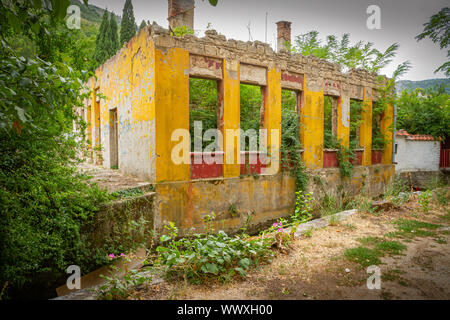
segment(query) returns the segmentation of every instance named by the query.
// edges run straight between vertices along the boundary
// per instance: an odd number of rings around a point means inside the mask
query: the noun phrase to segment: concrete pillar
[[[267,76],[267,85],[264,92],[264,129],[266,129],[267,141],[267,150],[270,157],[270,163],[262,171],[263,174],[275,174],[279,172],[280,168],[280,158],[281,136],[281,71],[274,67],[268,69]]]
[[[277,27],[277,52],[286,51],[285,43],[288,42],[290,45],[291,41],[291,22],[285,21],[280,21],[276,23]]]
[[[186,26],[193,30],[194,28],[194,9],[195,5],[194,0],[168,0],[168,16],[169,24],[170,28],[174,29],[174,28],[182,26]]]
[[[160,50],[156,49],[155,62],[156,60],[155,77],[155,107],[156,115],[155,128],[156,132],[155,136],[156,152],[156,182],[167,181],[188,181],[190,177],[189,150],[189,74],[185,72],[189,67],[189,52],[180,48],[173,48],[164,52]]]
[[[219,98],[221,102],[221,117],[219,126],[223,135],[223,148],[224,152],[223,175],[225,177],[240,177],[240,91],[240,65],[238,60],[228,60],[224,59],[223,64],[223,78],[219,92]]]
[[[362,108],[361,118],[362,122],[360,126],[360,147],[364,148],[362,162],[363,166],[371,166],[372,136],[372,89],[370,88],[364,87],[363,103]]]
[[[349,146],[350,126],[350,99],[347,93],[342,92],[340,97],[338,98],[337,115],[337,137],[343,146],[347,147]]]
[[[304,78],[301,112],[300,117],[301,124],[300,129],[300,135],[303,152],[303,160],[307,168],[314,169],[319,169],[323,167],[323,152],[324,130],[324,81],[320,78],[310,78],[306,74]]]
[[[386,142],[383,152],[382,159],[382,164],[391,164],[392,162],[393,144],[392,146],[393,136],[393,126],[394,112],[394,108],[392,104],[388,104],[386,109],[382,115],[381,123],[380,125],[382,133]]]

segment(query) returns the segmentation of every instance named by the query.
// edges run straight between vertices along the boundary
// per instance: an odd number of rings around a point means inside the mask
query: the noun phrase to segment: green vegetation
[[[122,16],[120,34],[120,43],[121,47],[124,43],[127,43],[134,35],[135,37],[137,27],[135,21],[133,8],[131,0],[126,0],[124,6]]]
[[[139,30],[140,30],[146,27],[147,25],[145,21],[146,20],[142,20],[141,25],[140,23]]]
[[[185,35],[190,35],[194,34],[194,30],[187,26],[178,26],[180,27],[176,27],[172,30],[171,35],[178,37],[181,37]]]
[[[385,146],[388,142],[384,137],[381,131],[381,119],[383,114],[385,110],[385,105],[381,105],[376,101],[374,101],[372,107],[372,149],[377,150],[383,150]]]
[[[400,218],[393,222],[397,231],[389,233],[385,236],[389,237],[393,237],[410,239],[417,236],[421,237],[434,235],[434,232],[429,230],[434,230],[442,226],[439,225],[428,223],[420,221]]]
[[[371,265],[377,265],[381,264],[380,258],[386,255],[398,255],[402,253],[407,248],[404,244],[394,241],[389,241],[382,238],[370,237],[366,237],[361,239],[357,239],[366,247],[361,246],[355,247],[357,248],[346,249],[344,255],[348,260],[358,263],[363,267],[367,267]]]
[[[409,92],[413,91],[418,88],[425,90],[432,88],[436,88],[443,87],[446,94],[450,94],[450,78],[444,78],[440,79],[430,79],[418,81],[402,80],[396,81],[395,89],[397,94],[401,94],[404,89]]]
[[[281,167],[285,170],[289,170],[290,174],[296,178],[296,191],[306,190],[309,178],[302,160],[300,150],[301,150],[300,135],[299,126],[300,128],[300,118],[295,108],[296,104],[296,99],[295,95],[288,91],[283,91],[282,96],[281,125],[281,144],[280,148],[281,160]]]
[[[344,254],[346,258],[350,261],[355,262],[361,264],[363,267],[367,267],[371,265],[377,265],[381,264],[380,255],[380,253],[376,250],[363,247],[359,247],[348,249],[346,249]]]
[[[450,41],[450,30],[449,26],[450,22],[450,7],[444,7],[437,13],[433,15],[430,19],[430,21],[424,24],[425,27],[423,32],[415,38],[419,41],[425,38],[429,38],[435,43],[439,43],[441,49],[448,48]],[[442,65],[435,70],[435,72],[444,71],[447,77],[450,76],[450,61],[447,61]],[[450,58],[450,49],[447,52],[447,57]]]
[[[123,270],[111,264],[110,269],[110,276],[101,275],[99,276],[105,279],[104,284],[99,287],[96,291],[98,299],[105,300],[124,300],[128,298],[131,294],[133,289],[139,286],[148,284],[152,279],[147,275],[143,275],[139,273],[139,270]],[[122,277],[121,273],[125,273]]]
[[[116,53],[119,48],[117,25],[116,19],[113,14],[110,15],[108,11],[105,11],[103,17],[97,36],[95,45],[95,49],[93,59],[96,63],[96,67],[102,64]]]
[[[253,148],[258,148],[259,144],[259,131],[261,123],[261,108],[263,104],[263,98],[261,88],[253,85],[241,84],[240,87],[240,126],[241,130],[245,131],[249,130],[253,130],[256,135],[256,146],[250,146],[249,140],[244,142],[241,138],[241,151],[257,151]]]
[[[78,30],[68,30],[63,20],[70,1],[50,0],[51,6],[46,6],[40,1],[24,1],[20,2],[1,0],[0,5],[0,35],[3,39],[0,48],[0,142],[2,151],[0,155],[0,233],[2,237],[0,244],[0,284],[4,289],[4,298],[20,298],[52,297],[55,287],[65,282],[67,265],[79,265],[84,274],[108,262],[107,256],[118,242],[124,248],[127,242],[119,240],[100,248],[93,248],[89,239],[96,213],[101,205],[112,197],[95,186],[87,185],[87,178],[76,171],[79,151],[84,149],[86,140],[83,134],[86,124],[74,111],[76,107],[81,107],[89,92],[82,93],[82,84],[91,75],[87,71],[92,63],[84,58],[92,56],[84,46],[89,40]],[[10,45],[16,38],[25,39],[32,50],[18,49]],[[80,130],[78,134],[73,132],[74,123]]]
[[[426,215],[429,211],[429,207],[430,201],[432,197],[431,191],[427,190],[422,192],[421,192],[418,197],[418,202],[420,205],[422,210]]]
[[[360,41],[354,44],[350,45],[350,34],[344,34],[340,40],[336,36],[332,35],[327,36],[324,45],[319,38],[319,33],[316,31],[312,31],[295,37],[294,43],[290,49],[291,51],[299,53],[305,56],[312,55],[316,57],[325,59],[335,63],[341,64],[345,69],[360,68],[365,69],[371,72],[377,72],[390,63],[395,56],[399,47],[397,43],[392,44],[383,52],[373,47],[373,43]]]
[[[194,283],[202,283],[210,279],[215,278],[225,282],[236,275],[246,277],[246,271],[262,263],[270,261],[273,253],[270,249],[272,241],[268,238],[247,239],[241,236],[229,237],[225,232],[220,231],[216,234],[194,234],[190,237],[178,239],[178,229],[171,222],[166,228],[169,234],[161,236],[161,245],[157,247],[158,256],[155,261],[155,265],[163,270],[166,276],[170,279],[184,279]]]
[[[441,138],[445,140],[450,134],[450,105],[450,95],[445,93],[442,87],[437,89],[433,88],[425,90],[421,89],[417,89],[411,92],[403,91],[397,101],[397,128],[406,130],[409,134],[429,134],[437,138]]]
[[[206,130],[211,129],[217,129],[218,92],[217,81],[203,79],[189,78],[189,118],[191,142],[191,150],[194,151],[194,144],[196,139],[202,139],[203,136]],[[194,121],[201,121],[202,125],[201,136],[197,135],[194,135]],[[203,141],[202,149],[210,144],[210,141]]]

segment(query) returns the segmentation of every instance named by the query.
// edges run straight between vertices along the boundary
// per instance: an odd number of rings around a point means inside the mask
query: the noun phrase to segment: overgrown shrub
[[[245,239],[239,236],[231,237],[227,235],[224,231],[220,231],[216,234],[195,234],[190,237],[181,238],[177,240],[178,234],[178,228],[173,223],[169,223],[169,225],[165,227],[169,234],[161,236],[161,245],[156,249],[158,254],[155,265],[163,270],[166,276],[171,279],[185,279],[194,283],[201,283],[209,279],[214,278],[225,281],[237,274],[245,277],[247,270],[262,263],[270,261],[273,254],[270,249],[271,245],[270,239],[261,238],[249,239]]]
[[[82,84],[87,78],[87,74],[77,71],[62,62],[50,63],[39,58],[29,59],[17,55],[6,42],[2,41],[0,47],[0,152],[0,287],[7,283],[4,298],[53,297],[55,287],[63,283],[66,268],[73,264],[80,265],[83,274],[106,262],[107,252],[91,248],[88,238],[95,213],[100,204],[110,199],[106,193],[86,183],[86,178],[75,171],[77,153],[85,137],[73,133],[74,122],[82,133],[86,126],[73,110],[81,105],[88,93],[82,94]],[[0,34],[9,29],[3,29],[4,20],[0,18]]]

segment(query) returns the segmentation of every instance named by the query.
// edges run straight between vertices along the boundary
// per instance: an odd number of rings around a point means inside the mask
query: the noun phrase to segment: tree
[[[126,0],[123,10],[121,25],[120,36],[120,44],[122,45],[130,40],[136,33],[136,25],[135,20],[132,3],[131,0]]]
[[[116,19],[114,13],[111,12],[110,20],[110,24],[111,48],[112,48],[111,55],[112,56],[116,53],[118,49],[120,49],[119,41],[118,36],[118,27]]]
[[[365,43],[363,41],[359,41],[350,46],[350,35],[345,33],[339,41],[334,35],[329,35],[324,43],[318,38],[318,31],[312,31],[300,35],[295,38],[294,43],[289,49],[294,52],[307,56],[312,55],[316,57],[328,60],[343,65],[345,69],[362,68],[372,72],[377,72],[390,63],[397,52],[399,46],[396,42],[390,46],[383,52],[373,47],[373,43],[369,42]]]
[[[424,31],[416,37],[417,41],[423,40],[423,39],[428,37],[435,43],[439,43],[441,49],[448,48],[450,41],[450,7],[445,7],[440,10],[437,14],[433,15],[430,19],[430,21],[424,24]],[[435,70],[435,72],[443,71],[447,75],[445,76],[450,76],[450,61],[447,61],[442,65]],[[450,60],[450,50],[447,50],[447,56]]]
[[[96,45],[93,58],[96,62],[96,66],[101,65],[105,60],[106,62],[106,58],[108,55],[107,44],[107,33],[110,26],[109,21],[109,15],[107,10],[105,10],[99,30],[97,36],[96,41]]]
[[[145,20],[142,20],[141,25],[140,23],[139,30],[140,30],[148,25],[146,24]]]
[[[431,88],[424,90],[419,88],[411,92],[404,90],[396,102],[397,106],[397,128],[406,130],[409,134],[429,134],[437,138],[447,139],[450,135],[450,96],[444,92],[444,87],[442,86],[439,88]]]

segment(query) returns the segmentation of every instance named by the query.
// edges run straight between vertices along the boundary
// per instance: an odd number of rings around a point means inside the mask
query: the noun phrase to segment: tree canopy
[[[449,48],[450,40],[450,8],[448,7],[443,8],[437,13],[430,18],[429,22],[424,24],[424,31],[415,38],[419,41],[426,38],[430,38],[434,43],[439,43],[441,49]],[[442,65],[435,70],[435,72],[443,71],[447,75],[445,76],[450,76],[450,61],[447,61]],[[447,50],[447,56],[450,60],[450,50]]]
[[[381,51],[373,47],[374,43],[359,41],[353,44],[350,43],[350,35],[346,33],[339,39],[333,35],[327,36],[324,44],[319,38],[319,33],[316,31],[309,32],[296,36],[293,45],[286,44],[291,51],[299,53],[305,56],[312,55],[319,58],[325,59],[332,62],[340,64],[347,69],[358,68],[362,68],[372,72],[378,73],[378,71],[389,64],[395,56],[399,48],[399,44],[395,43],[389,46],[385,51]],[[404,63],[409,65],[409,61]]]
[[[136,33],[136,24],[134,15],[133,6],[131,0],[126,0],[123,10],[122,18],[121,22],[120,39],[120,44],[122,45],[130,40]]]

